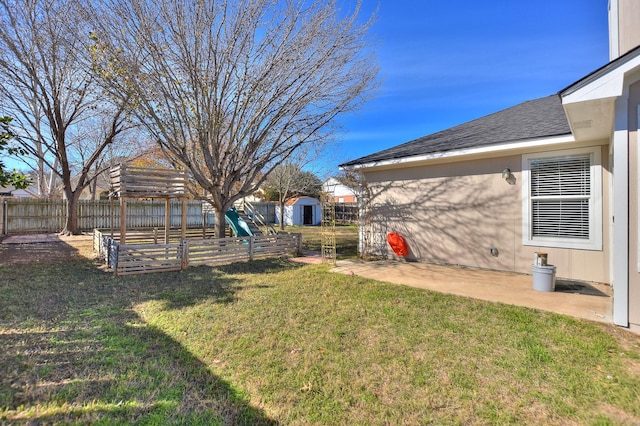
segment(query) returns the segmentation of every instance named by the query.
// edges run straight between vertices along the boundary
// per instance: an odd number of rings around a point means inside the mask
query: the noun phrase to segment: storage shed
[[[286,201],[284,209],[284,225],[320,225],[322,216],[321,203],[318,199],[310,197],[297,197]],[[280,206],[276,206],[276,223],[280,224]]]

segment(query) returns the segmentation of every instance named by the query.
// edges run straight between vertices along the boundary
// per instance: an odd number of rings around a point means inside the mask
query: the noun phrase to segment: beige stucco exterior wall
[[[619,18],[618,22],[619,28],[619,56],[621,56],[639,45],[640,45],[640,2],[637,0],[619,0]]]
[[[526,246],[522,245],[522,186],[521,177],[522,159],[520,155],[388,170],[369,170],[364,173],[370,189],[372,219],[364,222],[364,238],[373,241],[371,253],[391,257],[393,253],[385,242],[386,234],[392,230],[406,237],[410,250],[409,258],[427,262],[461,265],[530,274],[534,253],[539,250],[549,254],[549,263],[556,265],[558,277],[609,283],[610,279],[609,250],[609,190],[608,147],[601,145],[603,168],[603,250],[595,251]],[[505,168],[511,169],[515,182],[511,184],[501,177]],[[498,248],[498,256],[491,256],[491,247]]]
[[[630,327],[636,331],[640,331],[640,291],[640,274],[638,270],[638,266],[640,259],[638,250],[639,240],[638,217],[639,190],[638,179],[639,179],[638,148],[638,107],[640,104],[640,82],[630,85],[628,114],[629,134],[629,232],[629,316]]]

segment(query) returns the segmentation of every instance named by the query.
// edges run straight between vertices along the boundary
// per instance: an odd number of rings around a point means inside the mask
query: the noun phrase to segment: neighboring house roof
[[[525,102],[506,109],[412,141],[342,164],[339,167],[347,167],[376,162],[450,151],[483,147],[533,139],[570,135],[571,131],[559,95],[553,95]]]
[[[9,196],[17,198],[36,198],[36,194],[33,193],[29,188],[25,189],[16,189],[11,186],[6,187],[4,186],[0,186],[0,196]]]
[[[317,202],[318,201],[316,198],[304,196],[302,197],[295,197],[288,200],[285,203],[286,206],[292,206],[299,202],[299,201],[306,200],[313,200]]]

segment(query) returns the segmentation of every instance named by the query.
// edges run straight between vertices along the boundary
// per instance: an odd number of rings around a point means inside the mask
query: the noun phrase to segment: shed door
[[[311,205],[304,205],[303,208],[303,224],[306,225],[312,225],[313,223],[313,206]]]

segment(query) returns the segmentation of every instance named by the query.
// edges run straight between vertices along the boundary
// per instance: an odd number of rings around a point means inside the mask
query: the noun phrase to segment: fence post
[[[296,235],[297,239],[297,253],[298,255],[302,255],[302,233],[297,233],[293,235]]]
[[[202,237],[203,239],[206,238],[207,217],[207,215],[201,203],[202,219]]]
[[[114,203],[114,199],[112,194],[111,193],[109,197],[110,205],[110,235],[112,239],[114,236],[114,224],[115,216]]]
[[[125,197],[121,197],[120,200],[120,241],[118,241],[122,244],[126,244],[126,206],[127,202]]]
[[[256,238],[252,235],[249,239],[249,261],[253,261],[254,253],[254,238]]]
[[[5,229],[5,201],[4,197],[0,197],[0,235],[4,235],[6,234]]]
[[[181,248],[180,246],[181,254],[181,270],[186,270],[188,267],[189,262],[188,253],[189,252],[188,245],[188,240],[182,238],[181,243]]]
[[[118,276],[119,253],[120,246],[119,242],[118,244],[115,240],[110,240],[109,251],[109,255],[108,253],[109,259],[108,264],[111,263],[111,266],[114,272],[114,276]],[[114,256],[112,261],[111,256],[112,252]]]
[[[171,217],[171,211],[170,198],[166,198],[165,201],[165,231],[164,244],[169,244],[170,239]]]

